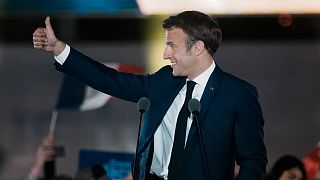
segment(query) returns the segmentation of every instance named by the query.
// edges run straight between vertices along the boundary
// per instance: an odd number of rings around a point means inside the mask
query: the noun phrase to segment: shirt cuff
[[[63,64],[66,60],[70,52],[70,46],[66,44],[65,48],[64,49],[61,54],[57,55],[59,56],[54,56],[55,60],[61,65],[63,65]]]

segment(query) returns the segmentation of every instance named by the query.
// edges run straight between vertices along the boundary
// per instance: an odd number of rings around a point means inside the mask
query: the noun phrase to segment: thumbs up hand
[[[50,17],[47,17],[45,21],[45,28],[41,27],[38,28],[34,31],[33,36],[33,44],[35,49],[43,50],[43,51],[47,52],[51,52],[55,55],[57,56],[58,55],[62,52],[65,47],[65,43],[57,39],[54,32],[50,22]]]

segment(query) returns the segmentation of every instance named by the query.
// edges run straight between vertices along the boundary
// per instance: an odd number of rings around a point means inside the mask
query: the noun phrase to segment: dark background
[[[320,86],[319,82],[320,72],[320,15],[294,15],[284,18],[285,23],[292,20],[292,24],[287,27],[279,24],[279,15],[234,15],[230,16],[216,16],[223,31],[223,41],[214,59],[224,70],[238,76],[255,85],[258,90],[265,120],[265,138],[269,159],[269,168],[276,159],[285,154],[292,154],[302,158],[320,139]],[[0,179],[20,179],[26,176],[33,164],[35,151],[41,140],[48,131],[52,111],[55,105],[63,75],[53,69],[53,56],[33,49],[32,34],[36,27],[44,25],[45,14],[21,14],[4,14],[0,16],[0,167]],[[80,149],[94,149],[106,151],[134,152],[136,141],[139,115],[136,109],[136,105],[119,99],[112,99],[107,105],[100,109],[84,112],[63,112],[59,113],[55,136],[56,144],[65,146],[66,156],[57,160],[58,173],[65,173],[73,176],[77,169],[78,159],[78,153]],[[146,43],[145,24],[153,20],[154,17],[102,15],[86,15],[52,14],[52,23],[57,36],[75,48],[102,62],[114,62],[145,66],[148,60],[146,54],[150,45]],[[162,62],[162,56],[157,59]]]

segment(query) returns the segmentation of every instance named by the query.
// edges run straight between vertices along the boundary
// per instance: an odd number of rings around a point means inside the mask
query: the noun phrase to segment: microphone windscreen
[[[200,108],[201,106],[199,100],[195,99],[190,99],[188,103],[188,108],[191,113],[198,113],[200,112]]]
[[[140,98],[137,104],[139,113],[140,112],[147,112],[150,106],[150,100],[148,98],[144,97],[143,96],[141,99]]]

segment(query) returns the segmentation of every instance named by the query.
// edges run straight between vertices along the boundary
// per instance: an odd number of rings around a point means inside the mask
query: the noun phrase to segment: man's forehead
[[[173,33],[184,33],[184,31],[180,28],[176,27],[172,27],[168,29],[166,29],[167,34],[168,32]]]
[[[184,39],[186,38],[186,34],[184,32],[181,28],[170,28],[172,29],[167,29],[166,32],[166,37],[167,41],[169,39]]]

